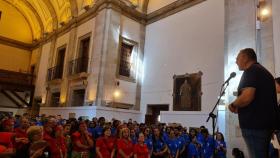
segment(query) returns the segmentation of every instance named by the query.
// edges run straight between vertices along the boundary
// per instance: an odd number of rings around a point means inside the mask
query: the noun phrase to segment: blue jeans
[[[248,149],[249,157],[252,158],[269,158],[269,146],[271,138],[272,132],[272,130],[253,129],[241,129],[242,135],[244,139]]]

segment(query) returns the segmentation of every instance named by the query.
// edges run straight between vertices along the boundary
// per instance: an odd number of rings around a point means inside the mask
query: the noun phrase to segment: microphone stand
[[[225,93],[225,91],[229,84],[229,82],[225,82],[227,83],[223,83],[223,86],[222,84],[218,100],[217,101],[211,112],[210,112],[208,117],[206,121],[207,122],[209,122],[210,117],[212,120],[212,126],[213,138],[215,141],[215,130],[218,118],[217,119],[218,111],[216,116],[216,114],[214,114],[214,112],[218,105],[221,99],[221,98]],[[214,150],[212,151],[215,151],[215,146],[214,144]],[[215,153],[216,152],[212,153],[215,154]]]

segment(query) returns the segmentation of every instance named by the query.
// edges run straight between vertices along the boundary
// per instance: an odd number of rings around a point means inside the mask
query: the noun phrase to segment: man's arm
[[[242,90],[241,94],[237,97],[235,101],[234,101],[228,106],[230,111],[236,113],[238,108],[242,108],[247,106],[252,102],[255,97],[255,93],[256,89],[252,87],[247,87],[243,89]]]

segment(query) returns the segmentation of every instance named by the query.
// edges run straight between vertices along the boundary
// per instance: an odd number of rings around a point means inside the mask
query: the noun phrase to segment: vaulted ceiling
[[[26,20],[30,28],[32,35],[32,40],[40,39],[44,33],[48,33],[53,31],[60,27],[66,23],[74,17],[76,17],[84,12],[85,12],[84,6],[92,7],[97,0],[0,0],[9,4],[14,7],[17,11],[21,13]],[[148,0],[123,0],[128,1],[134,5],[140,10],[142,11],[144,5],[147,4]]]
[[[27,21],[31,29],[33,35],[33,39],[39,39],[43,33],[47,32],[51,32],[59,27],[59,24],[64,22],[64,23],[68,21],[72,16],[77,15],[77,4],[76,0],[2,0],[8,3],[18,10],[24,17]]]

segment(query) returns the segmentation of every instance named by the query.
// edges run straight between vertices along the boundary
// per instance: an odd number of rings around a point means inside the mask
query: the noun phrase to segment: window
[[[64,58],[65,58],[66,47],[64,46],[60,48],[59,47],[57,53],[56,64],[55,66],[48,69],[48,81],[49,81],[57,79],[61,79],[63,75]]]
[[[87,72],[89,60],[89,54],[90,42],[90,38],[89,34],[86,35],[80,38],[79,42],[78,53],[77,58],[69,62],[69,74],[71,75],[80,73],[85,72]]]
[[[90,37],[87,37],[85,38],[80,41],[79,56],[79,57],[84,58],[82,57],[87,58],[88,58],[89,54],[89,47],[90,41]]]
[[[71,105],[74,106],[83,106],[84,104],[85,93],[85,89],[75,89],[77,90],[73,90],[72,97],[72,101]]]
[[[57,78],[62,78],[63,72],[64,61],[66,49],[64,46],[64,48],[60,48],[57,55],[57,60],[56,64],[57,62],[56,67],[57,67],[56,72]]]
[[[50,106],[54,107],[58,107],[60,104],[60,92],[55,92],[51,94],[51,99],[50,102],[51,100]]]
[[[123,79],[130,81],[135,81],[136,70],[137,64],[136,66],[137,56],[137,43],[135,42],[121,37],[120,40],[119,58],[119,62],[118,66],[117,75],[118,78]]]

